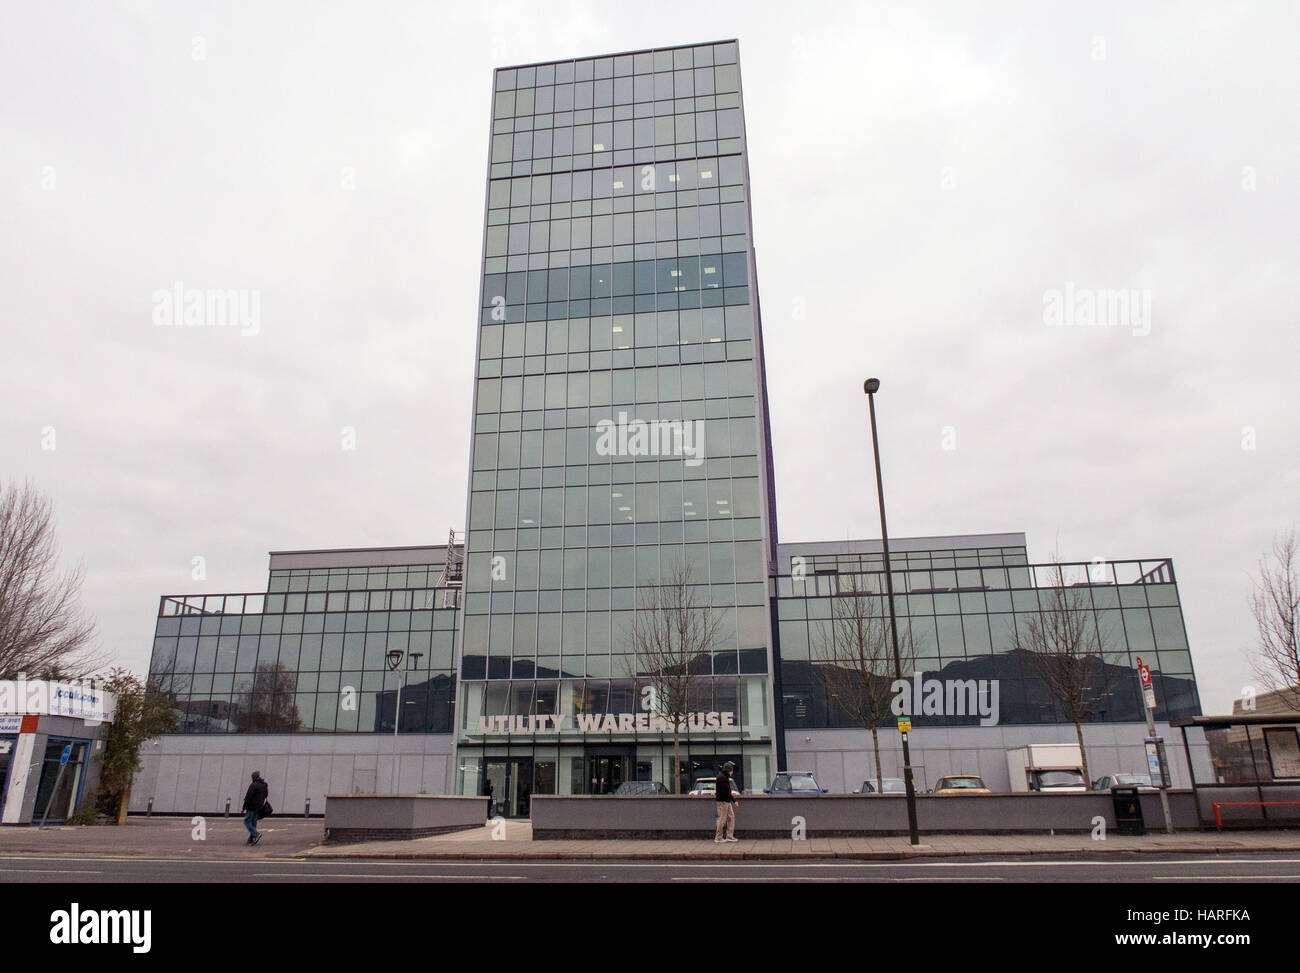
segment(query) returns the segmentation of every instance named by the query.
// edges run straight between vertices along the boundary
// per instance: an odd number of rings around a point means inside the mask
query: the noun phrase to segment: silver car
[[[876,779],[865,780],[857,793],[864,794],[906,794],[906,781],[901,778],[883,778],[880,782],[882,789],[878,790]]]
[[[1133,773],[1123,773],[1104,776],[1093,783],[1093,791],[1108,791],[1115,786],[1121,786],[1130,787],[1135,786],[1144,791],[1155,791],[1159,789],[1153,785],[1150,775]]]

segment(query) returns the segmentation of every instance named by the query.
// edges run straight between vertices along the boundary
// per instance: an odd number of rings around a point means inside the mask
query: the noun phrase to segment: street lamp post
[[[864,391],[868,397],[881,526],[882,543],[896,680],[903,680],[898,642],[896,615],[882,477],[874,402],[874,395],[880,387],[879,379],[869,377],[864,384]],[[908,734],[904,731],[901,735],[908,816],[910,844],[915,847],[920,844],[917,820],[915,790],[908,738]]]

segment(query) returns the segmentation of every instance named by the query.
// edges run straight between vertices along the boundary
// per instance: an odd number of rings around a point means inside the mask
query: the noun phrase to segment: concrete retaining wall
[[[325,799],[325,839],[330,842],[381,840],[403,840],[482,827],[486,817],[486,798],[475,797],[413,795],[327,795]]]
[[[667,839],[696,838],[713,831],[715,818],[713,800],[681,797],[560,797],[537,795],[531,802],[533,839]],[[975,834],[1012,833],[1086,833],[1092,831],[1094,818],[1101,817],[1112,832],[1116,825],[1110,793],[1057,794],[917,795],[918,828],[922,833]],[[805,838],[906,834],[908,829],[906,799],[901,796],[837,795],[797,798],[753,795],[742,797],[737,813],[737,836],[756,838],[790,838],[799,818],[803,818]],[[1172,791],[1169,796],[1175,828],[1197,829],[1198,825],[1191,791]],[[1163,822],[1158,792],[1140,795],[1147,831],[1162,830]]]
[[[915,727],[909,737],[914,777],[922,789],[932,787],[939,777],[951,774],[978,774],[993,792],[1011,792],[1006,751],[1029,744],[1077,743],[1073,725],[1047,725],[1013,725],[982,727]],[[860,729],[787,729],[786,736],[787,759],[783,769],[814,772],[820,785],[835,794],[858,791],[863,781],[875,778],[874,759],[870,733]],[[1148,773],[1143,723],[1107,724],[1085,724],[1083,732],[1092,781],[1114,773]],[[1165,739],[1174,788],[1184,788],[1192,785],[1180,731],[1158,722],[1157,734]],[[901,737],[891,725],[880,731],[882,776],[903,778]],[[1198,782],[1215,779],[1203,731],[1195,728],[1188,731],[1188,742]],[[745,786],[768,786],[765,782]]]

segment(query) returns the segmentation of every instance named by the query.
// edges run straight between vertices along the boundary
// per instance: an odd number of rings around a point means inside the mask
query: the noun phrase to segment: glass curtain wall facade
[[[732,716],[733,727],[692,726],[682,745],[686,783],[730,758],[747,786],[760,786],[773,769],[768,567],[776,544],[737,45],[729,42],[501,69],[495,72],[468,513],[457,754],[459,793],[483,794],[489,779],[505,813],[524,813],[531,793],[604,793],[632,780],[660,781],[671,791],[671,735],[636,722],[644,710],[630,633],[638,595],[684,565],[700,599],[722,618],[722,640],[694,663],[696,709]]]
[[[455,677],[452,658],[459,612],[458,592],[438,587],[442,564],[272,570],[266,593],[164,596],[160,601],[149,677],[170,697],[181,721],[177,733],[393,733],[398,680],[385,661],[389,652],[401,651],[402,709],[398,733],[451,733],[454,721]]]
[[[1143,722],[1136,658],[1150,666],[1157,698],[1156,721],[1176,720],[1200,714],[1200,704],[1171,560],[1029,565],[1024,546],[891,552],[900,641],[913,640],[915,665],[904,667],[904,677],[940,680],[997,680],[999,701],[997,722],[1003,725],[1070,722],[1014,641],[1017,632],[1026,640],[1030,621],[1043,622],[1043,612],[1052,610],[1055,589],[1069,591],[1069,610],[1086,616],[1086,630],[1098,633],[1108,670],[1098,677],[1097,699],[1089,699],[1091,722]],[[829,553],[801,556],[796,547],[783,545],[777,599],[782,718],[785,729],[852,727],[856,723],[830,700],[828,684],[816,671],[830,661],[834,601],[858,591],[874,593],[864,614],[885,619],[883,556],[879,554]],[[979,716],[913,713],[915,726],[979,725]]]

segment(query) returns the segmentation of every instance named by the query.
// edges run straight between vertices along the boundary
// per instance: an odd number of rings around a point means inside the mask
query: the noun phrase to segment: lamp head
[[[868,378],[864,384],[864,392],[869,395],[876,393],[879,390],[880,382],[878,378]]]

